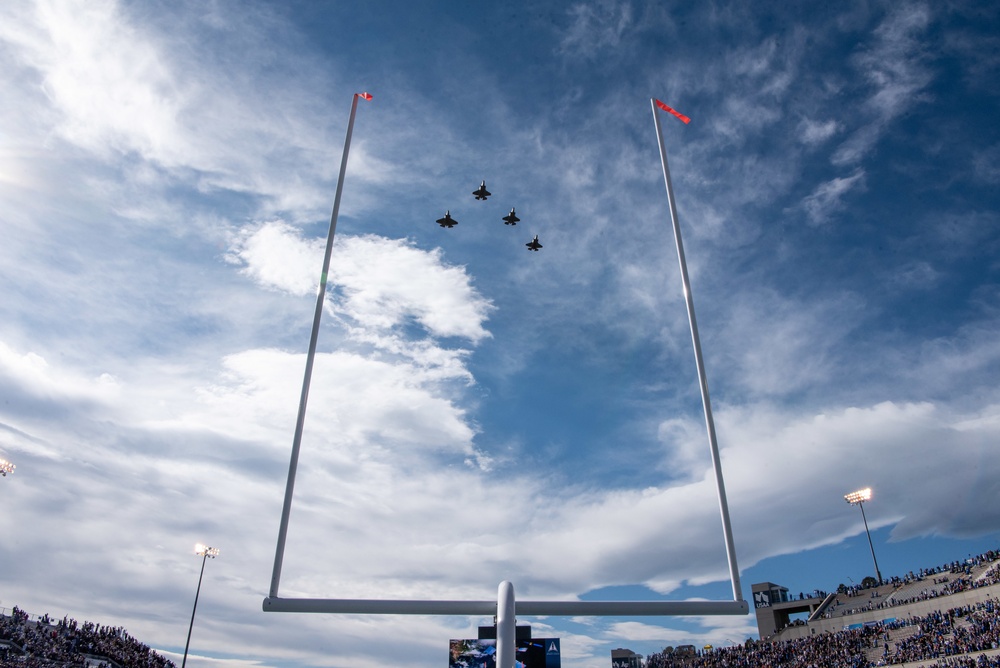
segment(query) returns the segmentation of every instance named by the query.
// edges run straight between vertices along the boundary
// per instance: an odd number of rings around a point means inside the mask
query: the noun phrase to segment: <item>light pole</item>
[[[195,553],[203,557],[196,595],[192,612],[182,663],[182,668],[185,668],[193,626],[205,565],[207,558],[213,558],[217,557],[219,553],[219,549],[206,546],[202,544],[196,544],[195,549]]]
[[[15,465],[8,461],[4,459],[0,458],[0,476],[6,477],[8,473],[12,473],[15,468]]]
[[[851,505],[857,505],[860,507],[876,572],[878,584],[881,585],[883,581],[877,562],[869,529],[863,507],[863,503],[871,499],[872,489],[867,488],[852,492],[844,496],[845,500]]]

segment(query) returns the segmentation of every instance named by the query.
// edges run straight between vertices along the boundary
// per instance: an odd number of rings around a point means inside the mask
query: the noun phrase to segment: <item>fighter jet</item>
[[[476,200],[485,200],[492,194],[486,190],[485,181],[482,181],[481,186],[477,190],[472,193],[475,197]]]
[[[525,244],[530,251],[537,251],[543,247],[539,242],[538,235],[535,235],[532,241]]]
[[[442,228],[450,228],[456,225],[459,222],[450,216],[450,210],[446,212],[445,217],[441,218],[436,221]]]
[[[506,225],[517,225],[515,224],[521,220],[516,216],[514,207],[512,208],[509,215],[502,218]]]

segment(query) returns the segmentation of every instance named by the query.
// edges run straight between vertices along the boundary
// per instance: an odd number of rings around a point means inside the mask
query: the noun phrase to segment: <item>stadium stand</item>
[[[785,589],[769,583],[753,584],[759,629],[763,618],[774,633],[761,633],[761,641],[748,640],[744,645],[695,651],[694,647],[670,648],[646,657],[645,668],[868,668],[895,665],[911,668],[1000,668],[1000,552],[992,550],[977,557],[897,577],[870,588],[840,586],[835,594],[820,591],[789,598]],[[46,615],[36,618],[15,607],[8,616],[0,609],[0,668],[172,668],[176,665],[129,635],[123,627],[109,627],[67,618],[54,622]],[[788,611],[810,613],[808,620],[788,621]],[[779,617],[787,622],[783,629],[773,627]],[[758,592],[769,594],[757,600]]]
[[[128,634],[124,628],[103,626],[88,622],[80,623],[68,617],[54,623],[47,614],[40,617],[29,615],[15,606],[9,615],[0,613],[0,668],[53,668],[57,667],[102,668],[173,668],[174,664]]]
[[[700,650],[695,656],[681,657],[670,648],[646,657],[645,668],[874,668],[880,666],[903,666],[910,668],[1000,668],[1000,552],[992,550],[976,557],[919,571],[866,588],[841,586],[832,594],[821,591],[789,597],[787,590],[772,583],[753,584],[761,640],[738,646]],[[808,619],[789,620],[789,614],[808,614]],[[783,629],[774,627],[777,620],[784,621]]]

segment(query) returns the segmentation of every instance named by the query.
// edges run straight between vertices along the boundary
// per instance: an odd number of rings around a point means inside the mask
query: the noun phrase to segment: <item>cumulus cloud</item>
[[[335,315],[349,318],[365,331],[383,332],[404,327],[412,318],[433,337],[461,337],[476,343],[489,335],[484,324],[493,306],[476,292],[464,268],[444,265],[440,250],[425,251],[404,240],[392,240],[372,235],[359,237],[340,235],[332,256],[329,280],[334,303],[332,309]],[[306,294],[318,286],[318,269],[322,267],[324,241],[304,240],[292,227],[280,222],[272,222],[244,230],[235,242],[229,258],[244,265],[243,272],[261,285],[297,294]]]
[[[232,262],[243,265],[242,272],[264,287],[281,290],[296,295],[306,295],[317,289],[319,280],[317,273],[322,266],[324,244],[323,239],[303,240],[294,228],[281,222],[271,222],[252,228],[243,228],[238,234],[227,257]]]
[[[457,381],[464,386],[470,379],[468,371],[458,362],[451,365],[421,366],[410,363],[378,360],[351,353],[319,353],[315,362],[310,398],[319,416],[311,424],[311,432],[321,438],[326,445],[348,452],[355,451],[369,441],[377,442],[380,449],[395,445],[447,450],[453,448],[469,455],[474,431],[466,422],[463,411],[449,401],[448,383]],[[251,350],[229,356],[224,361],[225,372],[218,383],[202,389],[205,405],[196,422],[201,426],[217,425],[232,435],[250,439],[264,426],[268,433],[287,432],[289,415],[298,392],[300,370],[305,366],[305,355],[292,355],[274,350]],[[182,423],[196,418],[190,415],[180,419]]]
[[[477,86],[455,79],[453,58],[441,65],[447,90],[470,89],[474,104],[386,76],[396,100],[372,111],[352,153],[350,207],[366,210],[366,234],[356,234],[346,209],[333,254],[282,581],[284,595],[489,599],[500,579],[514,580],[520,597],[571,599],[606,587],[640,584],[663,597],[728,579],[714,479],[697,400],[684,401],[690,353],[657,156],[637,89],[684,90],[702,118],[669,142],[693,276],[709,310],[703,320],[722,456],[740,566],[839,542],[864,530],[841,496],[855,485],[877,488],[868,521],[895,538],[996,532],[998,404],[995,294],[986,280],[945,331],[898,309],[892,332],[858,316],[894,307],[884,294],[786,284],[761,282],[754,264],[821,276],[809,234],[788,234],[778,209],[797,192],[789,211],[821,226],[868,193],[876,141],[930,87],[924,38],[933,18],[926,4],[895,8],[873,32],[842,25],[862,45],[847,64],[863,75],[858,90],[834,67],[812,65],[805,52],[845,62],[816,36],[831,26],[815,24],[782,38],[744,30],[709,58],[680,56],[615,74],[613,83],[576,80],[570,61],[659,47],[677,25],[652,29],[629,3],[599,2],[569,8],[554,64],[532,57],[530,71],[508,81],[484,56],[464,61]],[[6,289],[0,321],[0,446],[19,466],[3,483],[4,600],[125,626],[143,640],[177,650],[199,566],[190,545],[209,540],[224,551],[208,568],[199,613],[200,654],[246,653],[245,663],[329,664],[329,640],[343,664],[374,667],[398,650],[412,665],[441,652],[441,638],[471,636],[478,620],[340,617],[262,615],[260,607],[270,568],[320,266],[332,171],[328,145],[340,145],[342,122],[319,91],[344,90],[358,63],[339,60],[353,35],[338,33],[337,51],[318,55],[308,35],[262,5],[174,5],[167,14],[129,3],[43,0],[0,6],[0,84],[8,102],[0,112],[0,198],[7,227],[0,268]],[[960,209],[925,220],[906,254],[880,281],[896,293],[955,283],[949,264],[989,254],[993,217]],[[464,180],[475,170],[510,174],[502,188],[525,220],[511,234],[538,225],[546,251],[533,255],[469,216],[453,235],[432,237],[415,224],[453,195],[471,200]],[[650,624],[539,620],[564,638],[567,655],[593,666],[602,643],[627,639],[718,643],[753,632],[747,619],[696,620],[684,632]],[[585,472],[579,462],[624,459],[607,434],[634,436],[642,484],[607,485],[605,466]],[[995,145],[976,154],[969,188],[994,181]],[[829,99],[843,94],[859,114],[829,121]],[[833,176],[812,171],[823,147],[846,169]],[[532,408],[546,420],[523,423],[521,394],[545,398]],[[530,94],[525,82],[551,82],[559,105]],[[395,105],[409,125],[389,138],[385,113]],[[365,74],[411,66],[379,53]],[[580,443],[565,459],[549,441],[568,435]],[[591,422],[576,397],[609,410]],[[858,249],[846,233],[827,257]],[[742,28],[739,8],[726,8],[725,26]],[[546,394],[554,377],[571,397]],[[451,24],[489,47],[470,26]]]

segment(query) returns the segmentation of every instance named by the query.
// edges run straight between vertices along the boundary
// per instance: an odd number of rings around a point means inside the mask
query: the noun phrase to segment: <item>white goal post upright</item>
[[[694,601],[582,601],[578,600],[516,601],[512,582],[504,581],[499,584],[496,600],[439,600],[284,598],[279,596],[279,584],[310,381],[324,299],[327,276],[346,168],[358,97],[370,100],[371,96],[366,93],[354,96],[331,220],[295,432],[269,594],[262,602],[264,612],[357,614],[494,616],[497,628],[497,668],[514,668],[516,653],[516,613],[528,616],[687,616],[746,615],[750,609],[742,595],[719,454],[690,288],[659,117],[654,99],[653,110],[662,164],[698,370],[712,459],[715,473],[734,600]]]
[[[270,588],[270,596],[277,596],[278,592],[299,455],[314,361],[325,298],[325,294],[344,181],[357,107],[359,97],[366,100],[371,100],[372,96],[366,93],[354,94],[352,104],[331,217],[319,285],[311,334],[299,404],[280,522]]]
[[[738,601],[742,600],[742,594],[721,463],[705,370],[690,284],[668,164],[666,151],[657,105],[658,100],[650,99],[657,136],[662,168],[668,199],[669,209],[679,262],[682,281],[700,386],[710,450],[716,479],[718,496],[734,600]],[[683,116],[666,108],[679,118]],[[685,123],[691,120],[684,117]]]

